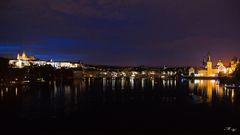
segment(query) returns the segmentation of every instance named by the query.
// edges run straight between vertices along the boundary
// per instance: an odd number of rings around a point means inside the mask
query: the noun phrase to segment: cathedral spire
[[[21,59],[20,58],[20,54],[18,52],[17,56],[17,60]]]
[[[208,55],[207,61],[210,62],[211,62],[211,57],[209,52]]]

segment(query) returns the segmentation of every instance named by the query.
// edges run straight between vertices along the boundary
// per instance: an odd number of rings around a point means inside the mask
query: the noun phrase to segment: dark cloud
[[[30,53],[43,58],[68,59],[80,59],[90,63],[106,64],[133,65],[140,65],[144,64],[151,65],[192,65],[201,64],[202,56],[210,52],[217,58],[228,59],[233,56],[238,56],[237,52],[240,48],[238,45],[240,43],[239,36],[240,35],[239,4],[238,0],[159,0],[63,0],[9,0],[11,1],[1,0],[0,17],[0,43],[1,55],[13,55],[15,51],[26,50]]]

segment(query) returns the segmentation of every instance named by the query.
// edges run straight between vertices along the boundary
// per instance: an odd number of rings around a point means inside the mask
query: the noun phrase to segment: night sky
[[[191,65],[201,65],[203,58],[209,51],[215,60],[221,58],[225,62],[234,56],[240,56],[240,4],[239,0],[0,0],[0,55],[6,57],[15,57],[16,53],[24,50],[28,54],[33,55],[41,59],[66,60],[80,60],[86,63],[97,64],[124,65],[149,65],[153,66],[170,65],[174,66]]]

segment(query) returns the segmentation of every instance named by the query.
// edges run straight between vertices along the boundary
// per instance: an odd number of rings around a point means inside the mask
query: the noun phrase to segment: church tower
[[[212,64],[211,57],[212,56],[208,55],[207,66],[206,64],[207,72],[207,76],[211,76],[212,74]]]
[[[23,50],[22,57],[23,58],[21,59],[26,60],[27,56],[26,58],[26,54]]]
[[[18,52],[17,56],[17,60],[18,60],[22,59],[20,58],[20,54]]]

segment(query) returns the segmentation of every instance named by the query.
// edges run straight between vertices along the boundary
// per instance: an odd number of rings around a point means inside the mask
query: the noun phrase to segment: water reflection
[[[103,89],[105,92],[106,88],[106,78],[103,78]]]
[[[123,91],[125,83],[125,78],[121,78],[121,88]]]
[[[130,85],[131,89],[134,89],[134,77],[130,77]]]
[[[16,86],[15,91],[15,95],[18,96],[18,88]]]
[[[90,78],[71,80],[57,80],[45,83],[33,84],[22,86],[9,86],[0,88],[1,99],[0,103],[6,103],[14,101],[21,103],[22,112],[29,113],[32,111],[53,112],[52,114],[59,112],[63,112],[67,114],[70,112],[77,110],[85,110],[81,108],[90,108],[93,106],[97,106],[100,104],[109,104],[138,103],[161,104],[166,103],[179,104],[183,102],[189,104],[195,103],[199,104],[204,103],[210,104],[219,103],[225,103],[227,102],[232,104],[236,102],[239,95],[237,90],[225,88],[223,84],[216,80],[185,80],[163,79],[165,80],[154,78]]]
[[[57,94],[57,88],[56,81],[54,81],[54,98],[56,98]]]
[[[115,90],[115,86],[116,82],[115,78],[112,78],[112,90]]]
[[[193,95],[194,99],[196,99],[195,102],[202,103],[200,102],[212,103],[214,99],[214,102],[224,100],[228,100],[232,102],[232,103],[234,102],[235,94],[236,92],[237,94],[237,90],[233,89],[228,89],[224,87],[224,84],[219,84],[221,83],[217,80],[189,80],[189,88]]]
[[[152,90],[154,88],[155,84],[154,79],[151,80],[152,86]]]
[[[177,80],[175,79],[164,79],[163,81],[162,79],[162,84],[163,88],[173,87],[171,88],[173,88],[177,86]]]
[[[141,81],[141,86],[143,90],[145,86],[145,78],[142,78]]]

